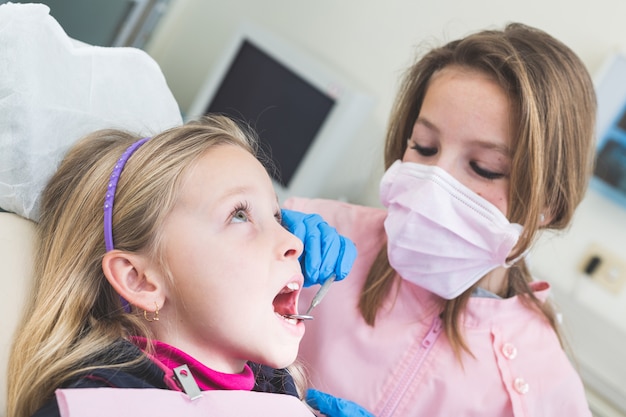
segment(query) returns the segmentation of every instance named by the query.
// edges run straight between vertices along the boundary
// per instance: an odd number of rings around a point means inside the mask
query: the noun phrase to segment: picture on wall
[[[597,121],[597,150],[593,177],[591,183],[592,187],[606,197],[616,203],[626,207],[626,54],[613,54],[606,62],[595,83],[598,104]]]
[[[597,154],[594,175],[617,192],[626,195],[626,106],[613,126],[607,132],[601,146]]]

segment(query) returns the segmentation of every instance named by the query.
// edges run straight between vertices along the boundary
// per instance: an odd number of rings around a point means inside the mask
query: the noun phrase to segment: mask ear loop
[[[514,259],[510,261],[505,263],[504,267],[506,268],[510,268],[511,267],[521,259],[526,257],[530,251],[530,248],[527,248],[524,252]],[[543,224],[545,220],[545,214],[540,212],[539,217],[539,224]]]
[[[107,188],[104,204],[104,221],[103,219],[104,234],[105,250],[108,252],[114,249],[114,243],[112,233],[112,218],[115,193],[119,178],[126,163],[133,153],[150,138],[146,137],[139,140],[130,145],[120,157],[116,163],[110,177]],[[120,296],[121,301],[125,312],[129,314],[131,310],[130,305],[127,300]]]
[[[521,254],[512,260],[504,263],[503,267],[508,268],[512,267],[513,265],[519,261],[527,256],[530,250],[529,248],[528,248]]]

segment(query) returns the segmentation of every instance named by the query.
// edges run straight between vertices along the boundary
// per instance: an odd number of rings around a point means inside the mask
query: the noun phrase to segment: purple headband
[[[104,234],[105,248],[107,252],[114,249],[114,243],[112,233],[112,217],[115,193],[118,181],[125,164],[133,153],[150,138],[146,137],[137,141],[127,148],[118,160],[110,176],[108,187],[104,203]]]
[[[115,194],[118,181],[122,171],[127,161],[134,152],[150,138],[146,137],[137,141],[127,148],[116,163],[110,177],[104,203],[104,237],[106,253],[114,249],[114,243],[112,233],[112,216]],[[124,298],[120,296],[122,305],[126,313],[130,313],[131,309],[129,303]]]

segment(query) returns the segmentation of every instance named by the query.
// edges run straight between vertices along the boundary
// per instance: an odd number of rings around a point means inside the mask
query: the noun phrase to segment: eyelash
[[[422,147],[415,143],[410,148],[418,152],[421,156],[428,157],[435,155],[438,151],[436,148],[432,148]]]
[[[494,180],[502,178],[505,176],[504,174],[490,171],[482,168],[475,162],[471,160],[470,166],[475,173],[480,176],[488,180]],[[432,148],[422,147],[415,143],[410,147],[424,157],[428,157],[436,155],[438,151],[437,148]]]
[[[238,219],[237,217],[242,211],[245,215],[245,221],[248,221],[250,216],[250,205],[247,201],[243,201],[238,203],[233,210],[230,215],[231,220],[235,220],[235,219],[244,221],[242,220],[244,219]]]
[[[504,177],[504,174],[490,171],[484,169],[479,166],[476,162],[472,161],[470,165],[474,171],[475,172],[480,176],[486,179],[490,180],[494,180],[499,179]]]
[[[249,221],[251,208],[249,202],[245,201],[238,203],[233,210],[230,215],[231,220],[235,220],[235,219],[244,221],[245,220],[236,218],[242,212],[246,215],[245,221],[247,221]],[[278,210],[274,213],[274,217],[278,223],[282,225],[282,215],[280,210]]]

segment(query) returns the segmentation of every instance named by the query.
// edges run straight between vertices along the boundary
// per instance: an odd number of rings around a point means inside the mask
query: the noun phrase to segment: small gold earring
[[[155,302],[154,301],[155,306],[155,310],[152,318],[148,318],[147,312],[148,311],[144,310],[143,315],[145,320],[149,322],[159,321],[159,316],[158,318],[159,312],[159,308],[157,303]]]

